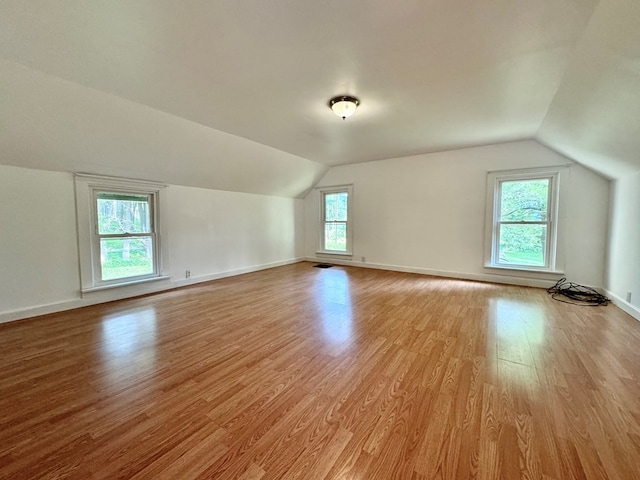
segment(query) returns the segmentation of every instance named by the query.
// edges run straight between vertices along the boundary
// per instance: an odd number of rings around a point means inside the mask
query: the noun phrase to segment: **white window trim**
[[[75,180],[76,205],[81,284],[81,293],[85,293],[161,280],[170,278],[165,272],[163,259],[167,257],[166,249],[162,241],[162,228],[165,222],[162,221],[164,197],[162,193],[166,185],[159,183],[141,180],[132,180],[123,178],[77,173],[73,175]],[[95,229],[97,212],[95,205],[95,196],[97,191],[108,191],[128,193],[140,193],[149,194],[153,200],[151,211],[153,216],[152,221],[154,228],[154,263],[155,271],[151,274],[107,281],[103,281],[100,274],[99,237]]]
[[[485,243],[484,266],[490,272],[497,269],[503,272],[511,271],[533,275],[538,274],[563,274],[564,266],[564,251],[563,247],[564,229],[564,203],[561,198],[566,198],[566,188],[569,165],[549,167],[487,172],[487,189],[485,227]],[[498,234],[497,230],[499,225],[499,195],[501,183],[505,181],[515,181],[542,178],[550,178],[549,207],[548,213],[549,219],[549,230],[546,256],[548,265],[539,267],[533,266],[506,265],[496,262]]]
[[[353,184],[348,185],[342,185],[322,187],[315,187],[319,194],[319,202],[318,241],[318,247],[316,253],[319,255],[353,257]],[[347,210],[347,220],[346,224],[347,230],[347,250],[343,252],[331,250],[325,250],[324,245],[325,204],[324,199],[325,195],[333,193],[347,193],[348,197]]]

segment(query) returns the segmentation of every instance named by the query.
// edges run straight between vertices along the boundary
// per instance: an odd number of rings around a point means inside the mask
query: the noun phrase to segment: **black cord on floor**
[[[592,288],[573,283],[574,282],[567,282],[566,278],[562,278],[553,286],[547,289],[547,292],[552,295],[552,299],[562,302],[577,305],[591,306],[608,305],[610,299],[596,291]]]

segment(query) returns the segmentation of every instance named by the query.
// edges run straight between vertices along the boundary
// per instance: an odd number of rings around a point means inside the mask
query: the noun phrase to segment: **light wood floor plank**
[[[382,480],[494,478],[523,479],[637,479],[640,463],[640,323],[613,306],[592,308],[556,303],[543,290],[346,267],[316,269],[309,263],[300,263],[157,294],[0,325],[0,479],[289,479]]]

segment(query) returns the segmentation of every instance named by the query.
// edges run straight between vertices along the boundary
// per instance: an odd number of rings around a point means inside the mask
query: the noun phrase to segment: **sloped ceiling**
[[[36,1],[6,0],[0,3],[0,106],[0,163],[65,171],[84,171],[165,181],[171,183],[275,195],[301,196],[330,166],[487,144],[533,138],[608,176],[617,177],[640,169],[640,66],[640,14],[637,0],[498,0],[475,2],[464,0],[407,0],[399,3],[386,0],[278,0],[219,0],[212,2],[185,0]],[[356,95],[362,102],[355,116],[344,122],[330,112],[326,101],[338,94]]]
[[[565,76],[537,135],[538,140],[571,158],[610,178],[619,178],[640,171],[640,0],[601,0],[570,58]]]

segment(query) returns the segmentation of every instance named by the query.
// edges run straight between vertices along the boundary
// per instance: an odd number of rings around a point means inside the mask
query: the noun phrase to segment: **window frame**
[[[488,172],[487,179],[487,209],[485,232],[485,259],[484,264],[485,268],[548,273],[561,273],[562,269],[560,242],[559,238],[562,234],[560,218],[560,202],[563,167],[550,167],[542,168]],[[549,180],[549,186],[547,204],[547,221],[521,221],[515,222],[501,221],[501,208],[502,186],[505,182],[511,182],[537,180]],[[547,226],[547,238],[544,255],[546,265],[540,266],[499,262],[500,226],[504,224],[518,224],[522,225],[539,224]]]
[[[340,186],[318,187],[320,205],[319,212],[319,224],[318,247],[317,253],[325,255],[330,255],[353,256],[353,246],[353,185],[338,185]],[[332,221],[328,223],[337,224],[346,224],[346,250],[342,251],[325,249],[325,227],[327,223],[326,218],[326,196],[338,193],[347,193],[347,221]]]
[[[164,272],[163,259],[167,256],[162,243],[161,226],[161,217],[163,198],[162,193],[166,185],[154,182],[76,173],[75,179],[79,258],[80,262],[81,292],[83,293],[170,278]],[[102,280],[102,267],[100,257],[100,239],[106,235],[99,233],[97,203],[99,193],[146,195],[149,199],[150,221],[151,233],[123,235],[116,235],[123,238],[128,237],[137,238],[143,236],[152,238],[154,271],[150,274],[136,275],[107,280]]]

